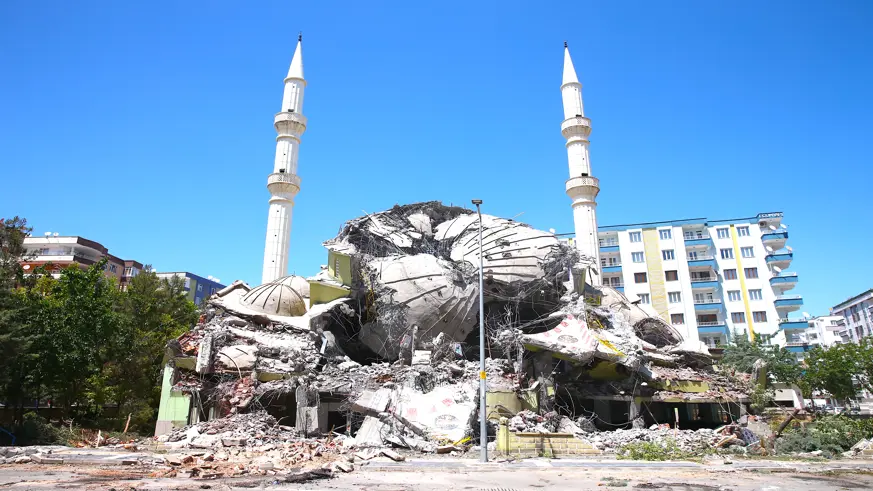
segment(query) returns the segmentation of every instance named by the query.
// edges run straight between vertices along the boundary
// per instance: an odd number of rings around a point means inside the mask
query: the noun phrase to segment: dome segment
[[[288,316],[300,316],[305,314],[307,310],[307,299],[309,295],[309,283],[305,278],[293,275],[280,278],[272,282],[258,286],[243,296],[241,304],[253,310],[271,315]]]

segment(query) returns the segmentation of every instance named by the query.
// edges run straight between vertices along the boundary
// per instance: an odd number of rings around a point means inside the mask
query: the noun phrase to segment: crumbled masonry
[[[478,310],[478,216],[471,210],[429,202],[401,206],[348,221],[326,245],[330,263],[311,279],[291,276],[254,288],[238,281],[212,297],[200,324],[168,345],[172,392],[189,396],[189,421],[204,421],[160,437],[172,445],[206,448],[227,447],[227,440],[249,448],[322,436],[356,449],[395,447],[426,452],[459,451],[478,441],[478,321],[484,317],[490,432],[501,417],[509,418],[510,431],[576,434],[605,451],[613,451],[623,442],[654,438],[679,419],[681,440],[691,447],[717,444],[722,438],[710,429],[740,418],[751,387],[748,377],[718,373],[706,346],[688,339],[660,317],[653,317],[614,288],[590,286],[593,261],[554,235],[512,220],[483,215],[484,313]]]

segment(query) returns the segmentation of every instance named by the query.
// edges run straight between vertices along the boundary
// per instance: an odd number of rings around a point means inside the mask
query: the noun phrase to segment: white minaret
[[[582,86],[578,80],[566,41],[564,47],[564,55],[563,78],[561,88],[565,118],[561,125],[562,134],[567,141],[566,145],[568,156],[570,178],[566,181],[566,193],[572,200],[575,230],[575,243],[581,253],[594,259],[595,268],[600,272],[600,262],[597,232],[596,207],[595,199],[599,191],[599,181],[591,175],[591,167],[589,155],[589,142],[588,137],[591,131],[590,120],[584,116],[582,93]],[[597,273],[588,281],[596,286],[601,284],[601,277]]]
[[[290,237],[294,199],[300,188],[300,179],[297,175],[297,167],[300,139],[306,128],[306,118],[302,115],[304,90],[306,83],[303,72],[302,49],[302,35],[300,35],[288,74],[284,81],[284,91],[281,112],[277,113],[274,120],[274,125],[278,135],[273,173],[269,175],[267,187],[271,195],[267,228],[262,282],[266,283],[287,275]]]

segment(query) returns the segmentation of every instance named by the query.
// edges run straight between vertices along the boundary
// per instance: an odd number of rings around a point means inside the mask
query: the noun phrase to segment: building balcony
[[[718,288],[719,285],[718,278],[715,274],[692,274],[690,280],[692,289],[697,289]]]
[[[711,246],[712,242],[711,238],[708,233],[703,233],[685,232],[683,235],[686,246]]]
[[[699,335],[721,335],[725,336],[725,339],[728,339],[729,335],[726,324],[723,322],[718,323],[720,324],[714,325],[701,325],[704,323],[698,323],[698,331]]]
[[[712,299],[694,299],[694,306],[696,311],[708,311],[717,310],[715,311],[723,310],[723,304],[721,299],[714,298]]]
[[[771,277],[769,281],[772,288],[777,289],[783,291],[791,289],[795,287],[798,280],[797,273],[791,273],[783,272],[778,275]]]
[[[770,247],[776,250],[780,249],[784,247],[788,237],[788,232],[784,230],[779,230],[775,231],[769,231],[762,234],[762,241],[765,245]]]
[[[689,267],[709,267],[715,270],[717,266],[714,256],[707,254],[696,254],[694,255],[688,255],[686,258]]]
[[[804,330],[809,327],[809,321],[806,319],[790,319],[784,318],[779,320],[779,329],[786,330],[802,329]]]
[[[602,278],[602,285],[611,287],[615,289],[623,292],[624,284],[620,276],[607,276]]]
[[[601,272],[604,273],[619,273],[622,271],[622,267],[620,263],[616,264],[602,264],[601,267]]]
[[[793,252],[777,252],[768,254],[765,259],[768,265],[772,266],[776,266],[784,270],[789,265],[793,258]]]
[[[598,240],[599,248],[601,253],[612,252],[618,252],[619,248],[618,237],[609,237],[611,238],[600,239]]]
[[[791,311],[799,310],[803,303],[802,296],[798,295],[784,295],[780,296],[777,296],[774,302],[776,309],[786,312]]]

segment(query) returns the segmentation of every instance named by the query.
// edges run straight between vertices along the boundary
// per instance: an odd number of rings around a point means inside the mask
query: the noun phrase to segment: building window
[[[740,226],[742,227],[737,227],[737,230],[738,236],[749,236],[750,234],[749,227],[747,226]]]
[[[737,279],[737,270],[735,269],[725,269],[724,272],[724,279],[727,280],[733,280]]]
[[[195,297],[195,304],[198,305],[201,303],[201,298],[199,297]]]
[[[728,248],[726,249],[720,249],[720,253],[721,259],[734,259],[733,250]]]
[[[635,283],[646,283],[647,281],[647,275],[644,271],[643,273],[634,273],[634,277]]]
[[[671,231],[670,229],[662,229],[664,230],[659,230],[660,239],[665,240],[670,239],[672,238]]]
[[[683,325],[684,323],[684,314],[671,314],[671,323],[674,325]]]
[[[767,316],[765,311],[755,311],[757,312],[753,312],[753,321],[756,322],[767,322]]]
[[[753,279],[758,278],[758,273],[757,268],[746,268],[744,269],[745,273],[745,277],[748,279]]]
[[[633,252],[632,255],[632,261],[635,263],[643,263],[644,261],[644,253],[642,252]]]
[[[132,276],[132,267],[126,267],[125,269],[124,267],[123,274],[125,276]]]
[[[641,242],[641,232],[630,232],[629,234],[630,242],[634,243],[639,242]]]
[[[741,254],[743,258],[753,258],[754,256],[754,251],[753,247],[742,247],[741,250]]]
[[[681,293],[679,292],[669,292],[668,295],[668,299],[669,303],[680,303],[681,301]]]
[[[666,282],[667,281],[678,281],[678,271],[674,270],[667,270],[669,271],[665,271]]]
[[[718,228],[719,229],[716,229],[718,238],[728,238],[730,237],[729,230],[728,228]]]
[[[669,250],[663,250],[662,253],[663,260],[671,260],[675,259],[674,252],[675,251],[671,249]]]
[[[729,301],[740,301],[741,299],[741,292],[737,290],[732,290],[734,291],[728,291],[728,297]]]
[[[749,290],[749,295],[751,300],[762,300],[762,290],[760,289],[751,289],[753,290]]]
[[[745,322],[745,314],[742,312],[734,312],[732,313],[731,314],[731,319],[732,323],[737,324],[744,324]]]
[[[648,294],[639,294],[640,302],[642,304],[650,304],[650,295]]]

